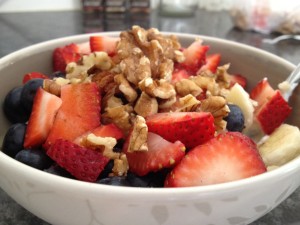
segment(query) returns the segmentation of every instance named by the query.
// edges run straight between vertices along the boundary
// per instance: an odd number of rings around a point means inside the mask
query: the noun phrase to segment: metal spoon
[[[272,44],[276,44],[281,41],[289,39],[293,39],[298,40],[300,41],[300,35],[283,35],[279,36],[273,39],[263,39],[262,41],[265,43]]]
[[[289,87],[288,91],[284,92],[283,95],[284,99],[287,101],[288,101],[294,90],[298,85],[300,81],[300,62],[297,66],[288,77],[285,81],[289,86]]]

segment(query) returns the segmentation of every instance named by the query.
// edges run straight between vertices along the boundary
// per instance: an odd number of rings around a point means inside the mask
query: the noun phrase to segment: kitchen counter
[[[145,27],[156,27],[162,31],[181,32],[198,34],[228,39],[260,48],[275,54],[295,64],[299,64],[300,48],[300,42],[293,40],[287,40],[274,45],[263,43],[263,38],[275,38],[276,34],[269,35],[250,32],[244,32],[233,28],[233,25],[227,12],[210,12],[199,9],[194,17],[181,18],[161,17],[155,10],[151,13],[121,14],[117,14],[85,13],[80,11],[13,13],[0,14],[0,57],[19,49],[36,43],[52,39],[76,34],[105,31],[122,30],[129,28],[135,24]],[[260,219],[250,225],[293,225],[300,224],[300,187],[292,195],[276,208]],[[0,189],[0,225],[48,225],[48,224],[30,213],[19,205]]]

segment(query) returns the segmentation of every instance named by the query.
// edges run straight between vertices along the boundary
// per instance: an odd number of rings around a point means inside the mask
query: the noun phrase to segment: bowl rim
[[[88,190],[96,193],[101,192],[101,193],[118,195],[131,194],[145,198],[151,199],[154,194],[159,196],[161,195],[170,197],[179,194],[186,196],[193,194],[204,194],[222,192],[226,192],[230,190],[264,182],[296,172],[296,170],[300,170],[300,156],[280,167],[268,172],[248,178],[219,184],[192,187],[172,188],[149,188],[127,187],[121,187],[81,181],[63,177],[48,173],[28,166],[12,158],[5,154],[0,150],[0,163],[5,165],[3,166],[12,168],[15,172],[21,173],[28,172],[29,175],[42,180],[47,180],[49,183],[62,186],[66,188],[72,188],[78,190]],[[116,36],[121,32],[119,31],[115,31],[111,32],[103,32],[80,34],[67,36],[37,43],[13,52],[0,58],[0,65],[5,65],[10,64],[12,59],[17,59],[21,56],[26,57],[36,51],[39,52],[44,47],[50,48],[53,46],[58,46],[63,43],[80,43],[93,35]],[[284,64],[291,70],[295,68],[294,64],[274,54],[252,46],[237,42],[220,38],[194,34],[170,32],[160,32],[165,35],[175,35],[180,38],[187,39],[194,39],[198,38],[208,41],[221,42],[228,45],[237,46],[247,51],[254,51],[267,57]]]

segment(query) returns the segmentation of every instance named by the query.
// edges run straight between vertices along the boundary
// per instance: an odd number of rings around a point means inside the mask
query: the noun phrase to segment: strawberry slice
[[[80,144],[82,140],[90,134],[93,134],[98,137],[112,137],[118,140],[125,137],[122,131],[115,124],[111,123],[112,124],[102,125],[78,137],[74,140],[74,143],[79,144]]]
[[[172,74],[172,81],[170,81],[174,84],[182,79],[186,79],[190,77],[189,73],[184,69],[175,69]]]
[[[41,87],[37,91],[34,99],[32,111],[29,119],[25,135],[24,148],[33,148],[38,147],[42,145],[46,139],[52,127],[55,116],[62,103],[61,99],[58,97],[45,91]]]
[[[161,136],[170,142],[174,142],[178,140],[182,142],[187,148],[192,148],[207,141],[213,137],[215,132],[214,119],[211,113],[203,112],[173,112],[171,113],[160,113],[154,114],[146,118],[146,123],[148,127],[149,132],[155,133]]]
[[[107,54],[111,56],[115,55],[117,50],[116,49],[117,43],[119,39],[119,38],[103,36],[91,36],[90,39],[90,47],[92,52],[98,51],[102,51],[107,52]]]
[[[43,79],[47,79],[50,78],[46,75],[42,73],[38,72],[30,72],[32,73],[28,73],[23,76],[23,78],[22,83],[24,84],[30,80],[32,79],[39,78]]]
[[[85,83],[64,85],[61,89],[61,93],[62,105],[58,112],[51,130],[45,144],[45,148],[47,148],[52,144],[59,138],[72,141],[79,136],[99,126],[100,126],[100,96],[99,89],[96,84],[92,82],[93,83]]]
[[[109,161],[108,157],[103,156],[102,153],[77,145],[67,140],[59,139],[48,149],[47,153],[58,165],[65,169],[75,177],[79,180],[90,182],[95,182],[100,174],[103,170],[106,165]]]
[[[206,60],[206,54],[209,49],[209,46],[203,45],[201,40],[196,40],[198,41],[195,41],[187,48],[183,50],[183,55],[184,53],[185,58],[184,62],[180,63],[180,66],[185,69],[186,69],[189,74],[194,75],[195,75],[200,68],[205,64]]]
[[[181,187],[196,186],[216,184],[233,181],[250,177],[266,172],[266,168],[260,156],[255,143],[248,137],[238,132],[229,132],[221,134],[202,145],[200,145],[188,152],[186,156],[181,161],[168,175],[165,181],[165,187]]]
[[[154,172],[159,170],[163,168],[169,168],[175,165],[184,157],[185,153],[185,147],[179,140],[173,143],[166,140],[160,136],[156,134],[149,132],[148,135],[147,146],[148,144],[148,151],[128,152],[127,147],[128,149],[128,142],[130,138],[128,137],[123,147],[123,152],[126,154],[129,165],[130,171],[140,176],[143,176],[153,171]]]
[[[53,64],[53,70],[56,71],[65,71],[66,65],[71,62],[76,62],[81,58],[82,54],[85,54],[90,51],[88,50],[86,44],[79,45],[72,43],[71,44],[61,47],[55,49],[52,56]]]
[[[204,71],[208,70],[212,72],[213,73],[215,73],[217,69],[217,68],[219,65],[221,58],[221,54],[215,53],[217,54],[212,54],[207,56],[206,58],[206,62],[200,69],[200,71]]]
[[[284,122],[291,112],[291,108],[281,94],[279,90],[274,90],[271,86],[266,78],[259,82],[251,92],[250,96],[253,100],[257,101],[258,105],[255,109],[254,113],[255,117],[260,125],[260,126],[265,134],[270,134],[278,127]]]
[[[247,84],[247,80],[246,77],[242,76],[244,75],[238,74],[232,74],[234,75],[229,75],[228,77],[230,81],[230,87],[234,86],[235,83],[237,83],[243,87],[245,89]]]

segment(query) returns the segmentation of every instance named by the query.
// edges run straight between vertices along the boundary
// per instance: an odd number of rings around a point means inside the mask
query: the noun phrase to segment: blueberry
[[[107,178],[112,171],[114,164],[114,160],[110,160],[106,165],[103,170],[100,174],[98,178],[99,179]]]
[[[130,183],[127,181],[125,176],[120,176],[122,177],[116,176],[112,176],[114,177],[109,177],[98,180],[97,183],[102,184],[110,185],[115,186],[130,186]]]
[[[61,78],[59,77],[64,78],[66,77],[66,74],[63,72],[61,71],[58,71],[54,72],[50,75],[49,76],[50,79],[57,78]]]
[[[130,184],[130,186],[135,187],[150,187],[151,179],[151,177],[147,176],[142,176],[142,177],[130,172],[127,175],[126,180],[127,178],[127,180]]]
[[[244,116],[239,106],[232,104],[228,104],[228,106],[230,110],[230,112],[227,117],[224,118],[225,121],[227,121],[227,125],[226,127],[228,131],[236,131],[241,132],[244,128]]]
[[[46,168],[49,168],[50,166],[53,162],[47,154],[46,154],[44,150],[38,149],[23,149],[16,154],[15,159],[25,164],[34,168],[42,170]]]
[[[21,94],[23,90],[23,85],[19,87],[14,88],[10,91],[9,91],[4,100],[3,106],[3,110],[6,117],[11,123],[22,123],[28,121],[30,115],[30,111],[26,110],[24,106],[22,105],[21,100]]]
[[[49,168],[44,169],[44,171],[52,174],[68,178],[70,178],[74,179],[74,176],[72,175],[67,171],[63,168],[56,164],[51,165]]]
[[[5,135],[2,145],[3,152],[11,157],[13,157],[14,158],[17,153],[23,149],[23,145],[26,129],[26,124],[20,123],[16,123],[9,128]]]
[[[32,79],[27,82],[26,83],[23,87],[23,89],[21,95],[21,101],[26,110],[31,112],[32,107],[34,99],[34,98],[39,87],[43,87],[43,82],[44,80],[40,78],[35,78],[37,79]]]

